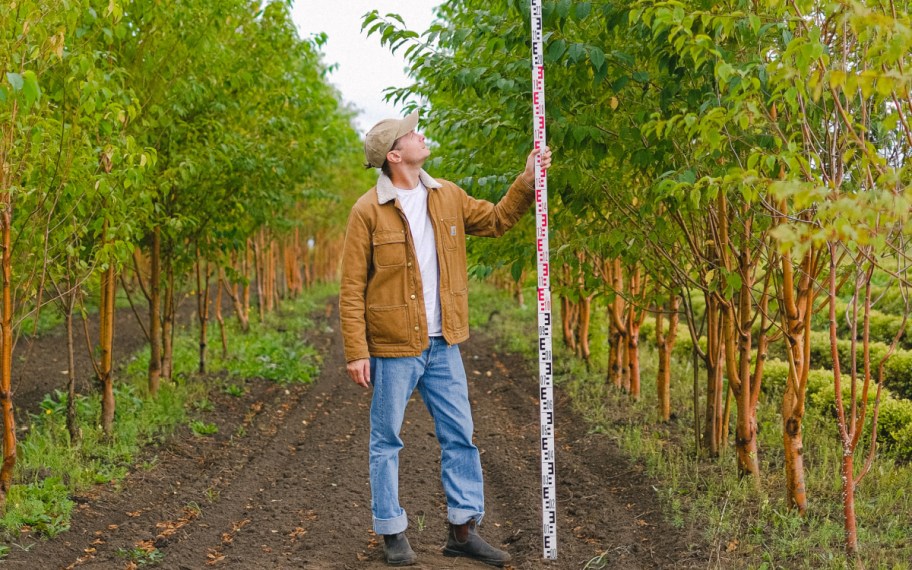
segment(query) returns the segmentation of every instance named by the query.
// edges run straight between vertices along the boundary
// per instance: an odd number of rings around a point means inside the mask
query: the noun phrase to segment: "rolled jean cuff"
[[[473,510],[454,508],[448,508],[448,522],[455,525],[460,525],[465,524],[472,520],[476,520],[476,524],[480,524],[484,516],[484,512],[481,512]]]
[[[375,533],[379,535],[391,535],[406,531],[408,524],[407,516],[404,511],[403,514],[391,519],[379,519],[375,517],[373,519],[373,528]]]

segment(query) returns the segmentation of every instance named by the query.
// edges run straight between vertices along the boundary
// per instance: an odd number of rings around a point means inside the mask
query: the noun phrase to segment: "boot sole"
[[[402,566],[409,566],[417,564],[417,557],[401,561],[386,561],[387,566],[393,566],[397,567]]]
[[[476,560],[492,566],[501,567],[510,562],[510,560],[504,561],[483,558],[461,551],[444,548],[443,552],[444,556],[451,557],[464,557]]]

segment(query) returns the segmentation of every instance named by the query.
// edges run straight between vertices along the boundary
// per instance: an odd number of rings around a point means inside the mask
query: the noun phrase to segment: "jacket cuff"
[[[534,192],[535,188],[534,178],[531,184],[526,182],[522,174],[520,174],[513,183],[518,185],[522,188],[529,191]]]
[[[365,351],[363,354],[359,352],[354,353],[350,354],[346,354],[346,363],[350,363],[357,360],[367,359],[371,358],[369,352]]]

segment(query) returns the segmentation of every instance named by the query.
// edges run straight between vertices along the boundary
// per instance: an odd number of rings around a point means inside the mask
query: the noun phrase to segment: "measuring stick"
[[[535,194],[537,238],[536,243],[537,251],[539,350],[539,367],[541,446],[543,558],[553,560],[557,559],[557,526],[554,427],[554,408],[552,362],[552,327],[548,227],[547,174],[541,167],[541,153],[536,158]],[[532,56],[532,84],[534,131],[534,148],[543,150],[546,145],[544,68],[542,37],[542,9],[541,0],[532,0],[531,8]]]

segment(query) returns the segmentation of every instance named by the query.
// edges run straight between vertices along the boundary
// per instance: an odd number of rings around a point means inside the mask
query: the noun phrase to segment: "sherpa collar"
[[[383,204],[394,200],[397,196],[397,190],[388,176],[381,172],[376,186],[379,204]],[[431,189],[441,188],[442,184],[437,181],[422,169],[419,171],[419,178],[426,188]]]

